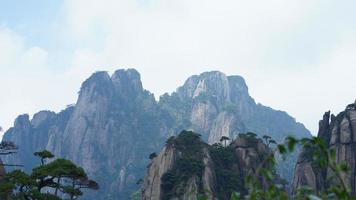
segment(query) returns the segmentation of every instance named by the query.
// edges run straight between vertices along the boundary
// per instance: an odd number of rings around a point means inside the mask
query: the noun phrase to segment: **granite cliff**
[[[239,133],[250,131],[261,135],[266,134],[280,141],[288,134],[294,134],[299,137],[309,137],[310,133],[302,124],[298,123],[286,113],[282,111],[277,111],[265,106],[256,103],[253,98],[249,95],[248,88],[244,79],[240,76],[229,76],[217,71],[212,71],[190,77],[184,84],[171,94],[165,94],[160,97],[159,105],[173,117],[173,121],[174,127],[178,127],[178,131],[183,128],[189,128],[202,134],[202,138],[210,144],[212,144],[219,140],[222,136],[227,136],[234,139]]]
[[[172,199],[191,200],[196,200],[200,196],[204,196],[208,199],[230,199],[231,192],[238,192],[242,195],[246,195],[247,191],[245,181],[247,176],[255,175],[258,168],[267,168],[270,166],[263,165],[264,161],[273,152],[259,139],[250,137],[238,138],[230,144],[225,146],[220,144],[208,145],[200,140],[200,135],[189,131],[183,131],[181,134],[174,138],[169,139],[165,148],[161,151],[157,157],[153,158],[149,166],[143,185],[142,194],[143,200],[168,200]],[[263,178],[259,177],[263,183]],[[267,184],[265,181],[265,187],[267,188]]]
[[[322,120],[319,123],[319,128],[318,137],[324,140],[327,149],[335,149],[335,159],[337,163],[346,163],[350,170],[342,178],[347,185],[351,190],[352,194],[356,195],[356,151],[355,147],[356,137],[356,103],[348,105],[344,111],[335,116],[330,114],[330,111],[325,113]],[[332,171],[329,169],[322,169],[313,164],[310,149],[304,149],[299,156],[295,169],[295,171],[292,188],[294,193],[303,186],[308,186],[317,192],[329,188],[331,183],[327,179],[332,176]]]
[[[6,131],[3,140],[15,142],[20,148],[16,155],[4,158],[8,163],[23,164],[28,171],[39,162],[31,153],[39,150],[46,149],[51,151],[58,157],[64,157],[73,161],[84,168],[93,179],[97,181],[101,187],[100,193],[89,193],[85,196],[90,199],[127,199],[131,193],[137,189],[136,181],[143,177],[146,167],[149,162],[148,155],[161,149],[166,139],[177,134],[184,129],[193,130],[202,134],[202,139],[211,144],[216,142],[223,136],[236,137],[239,132],[245,132],[249,131],[261,134],[267,134],[278,140],[282,140],[288,133],[293,133],[299,137],[310,136],[309,132],[302,124],[298,123],[286,113],[256,103],[249,94],[247,86],[243,78],[239,76],[227,76],[220,72],[207,72],[200,75],[190,77],[184,85],[171,94],[162,95],[159,101],[155,100],[153,94],[143,88],[140,78],[140,74],[134,69],[118,70],[111,76],[106,72],[96,72],[82,84],[77,102],[58,113],[47,111],[40,111],[31,118],[27,114],[21,115],[16,119],[13,127]],[[292,168],[284,174],[291,174]]]
[[[152,94],[142,88],[139,73],[134,70],[118,70],[111,77],[105,72],[97,72],[84,82],[81,88],[78,100],[76,104],[57,114],[49,111],[42,111],[38,113],[30,120],[28,115],[22,115],[15,120],[14,127],[6,132],[4,140],[14,141],[20,148],[17,155],[9,157],[12,163],[23,163],[28,171],[38,161],[33,157],[32,153],[41,149],[46,149],[54,153],[58,157],[65,157],[82,166],[101,186],[100,194],[88,194],[93,199],[126,199],[136,187],[136,181],[143,176],[146,163],[148,162],[147,153],[152,152],[162,146],[160,138],[164,136],[159,133],[164,133],[165,125],[161,123],[160,111]]]

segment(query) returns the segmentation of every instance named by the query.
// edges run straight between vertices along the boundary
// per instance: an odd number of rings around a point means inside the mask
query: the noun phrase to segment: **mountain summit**
[[[296,135],[299,137],[305,137],[310,135],[303,125],[297,122],[286,113],[282,111],[276,111],[260,104],[256,104],[253,98],[249,95],[248,88],[243,78],[239,76],[229,76],[217,71],[203,73],[199,75],[192,76],[175,92],[170,95],[166,94],[161,97],[159,103],[163,109],[168,111],[171,115],[176,116],[175,126],[189,128],[202,134],[204,139],[211,144],[216,142],[223,136],[234,138],[241,132],[251,131],[261,134],[267,134],[278,140],[282,140],[287,133]]]
[[[219,141],[221,136],[236,137],[238,133],[250,131],[263,135],[267,134],[279,141],[290,132],[299,137],[310,136],[309,131],[301,124],[284,112],[275,110],[256,103],[249,94],[247,86],[243,78],[239,76],[229,76],[217,71],[207,72],[188,78],[184,85],[178,88],[175,93],[162,95],[157,103],[153,94],[143,88],[140,78],[140,74],[134,69],[127,70],[118,70],[111,76],[106,72],[96,72],[82,84],[76,104],[68,107],[59,113],[47,111],[40,111],[30,120],[28,115],[19,116],[12,127],[5,134],[3,140],[15,142],[20,148],[18,154],[7,158],[7,162],[23,164],[26,170],[30,170],[37,162],[31,153],[44,149],[50,150],[58,157],[68,158],[84,168],[92,178],[100,184],[100,194],[89,192],[85,195],[87,199],[127,199],[137,188],[136,181],[143,178],[149,161],[148,157],[150,153],[160,151],[168,137],[176,135],[186,128],[202,134],[202,139],[211,144]]]

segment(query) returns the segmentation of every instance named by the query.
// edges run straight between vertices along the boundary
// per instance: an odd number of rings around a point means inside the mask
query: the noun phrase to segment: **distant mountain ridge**
[[[101,187],[99,194],[90,192],[85,196],[89,199],[127,199],[131,193],[137,189],[136,181],[144,176],[146,166],[149,162],[148,155],[161,149],[167,138],[178,133],[185,128],[202,134],[202,138],[210,143],[218,142],[221,136],[227,136],[234,139],[239,132],[251,131],[260,134],[267,134],[280,141],[288,134],[293,133],[300,137],[310,136],[309,131],[301,124],[284,112],[275,110],[256,103],[248,92],[248,88],[243,78],[239,76],[229,76],[217,71],[207,72],[188,78],[184,85],[171,94],[163,94],[157,102],[152,94],[143,88],[140,78],[140,74],[134,69],[118,70],[111,76],[106,72],[96,72],[82,84],[76,104],[65,109],[59,113],[48,111],[40,111],[31,119],[26,115],[21,115],[16,119],[13,127],[6,131],[3,140],[15,142],[20,148],[18,155],[7,157],[5,161],[24,164],[26,170],[30,170],[37,162],[31,153],[43,149],[47,149],[51,151],[57,156],[68,158],[84,168],[93,179],[98,181]]]

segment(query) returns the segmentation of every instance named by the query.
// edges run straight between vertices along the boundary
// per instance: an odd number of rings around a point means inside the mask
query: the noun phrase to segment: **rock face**
[[[158,156],[154,158],[149,166],[143,185],[143,189],[142,194],[143,200],[167,200],[171,199],[190,200],[196,200],[199,195],[203,195],[208,199],[230,199],[231,192],[239,192],[243,195],[247,193],[243,181],[250,173],[255,174],[258,167],[268,167],[260,164],[273,152],[260,140],[255,138],[238,138],[226,147],[214,145],[210,146],[199,140],[199,136],[194,137],[194,132],[184,131],[176,138],[170,139],[165,147]],[[235,187],[229,191],[227,185]],[[201,166],[197,170],[196,166]],[[189,160],[188,163],[183,161]],[[225,156],[228,154],[232,156]]]
[[[138,72],[134,70],[118,70],[111,77],[105,72],[97,72],[84,82],[81,88],[76,106],[69,107],[59,114],[43,111],[35,115],[31,121],[27,115],[20,116],[16,121],[13,128],[6,132],[4,140],[14,141],[20,148],[18,155],[13,156],[11,163],[22,163],[26,165],[26,169],[31,169],[38,161],[32,156],[33,152],[43,149],[47,149],[52,152],[58,157],[64,157],[70,159],[84,168],[92,178],[100,184],[100,194],[94,193],[89,195],[91,199],[126,199],[136,188],[136,181],[144,175],[145,166],[148,161],[147,154],[156,150],[162,146],[161,132],[166,129],[159,116],[160,112],[153,95],[147,91],[143,90]]]
[[[310,133],[302,124],[298,123],[286,113],[282,111],[277,111],[265,106],[256,103],[253,98],[249,95],[248,88],[244,79],[240,76],[228,76],[216,70],[211,72],[207,72],[188,78],[184,85],[178,88],[175,93],[161,95],[159,103],[160,107],[172,117],[170,121],[172,129],[169,135],[173,135],[183,129],[187,129],[199,132],[202,136],[203,140],[211,144],[219,141],[222,136],[226,136],[230,138],[236,138],[239,133],[244,132],[252,132],[257,133],[260,138],[264,135],[269,135],[278,142],[282,142],[287,135],[293,135],[297,137],[311,137]],[[280,175],[287,180],[292,180],[293,176],[293,170],[298,154],[294,153],[289,157],[287,161],[279,161],[281,164],[276,167]]]
[[[15,121],[14,126],[5,133],[3,141],[12,141],[20,147],[17,154],[6,158],[9,163],[23,164],[28,172],[40,162],[33,156],[33,152],[46,149],[52,152],[58,157],[64,157],[73,161],[84,168],[92,178],[98,182],[101,188],[99,193],[86,193],[88,199],[127,199],[131,193],[139,188],[136,184],[137,180],[143,177],[148,161],[148,154],[160,150],[167,138],[175,135],[184,129],[190,129],[202,133],[202,138],[211,144],[216,142],[223,136],[235,137],[239,132],[248,131],[270,135],[276,139],[282,139],[286,133],[294,133],[301,137],[310,135],[303,125],[298,123],[291,117],[284,112],[274,110],[256,103],[248,94],[248,89],[243,78],[239,76],[227,76],[220,72],[207,72],[200,75],[190,77],[183,86],[170,95],[166,94],[157,102],[152,94],[144,89],[141,82],[139,73],[135,69],[118,70],[111,76],[106,72],[96,72],[82,84],[76,104],[68,107],[59,113],[48,111],[42,111],[34,115],[32,119],[27,115],[21,115]]]
[[[329,111],[324,114],[323,119],[319,123],[319,129],[318,136],[324,140],[328,148],[335,150],[336,154],[335,158],[337,163],[345,162],[351,170],[343,177],[345,183],[351,188],[352,194],[356,194],[356,152],[355,148],[356,136],[356,102],[347,106],[347,108],[336,116],[332,115],[331,116]],[[293,181],[293,192],[295,193],[297,189],[303,186],[308,186],[313,188],[316,192],[329,187],[327,180],[332,174],[331,170],[321,169],[313,165],[311,159],[311,154],[308,149],[304,149],[298,159],[295,169],[295,173]]]
[[[161,107],[173,116],[174,126],[180,128],[189,128],[202,134],[203,139],[212,144],[216,142],[223,136],[227,136],[234,139],[239,133],[249,131],[259,134],[267,134],[278,140],[282,140],[286,135],[286,133],[294,134],[300,137],[309,137],[310,133],[302,124],[298,123],[284,112],[271,109],[255,102],[248,92],[248,88],[243,78],[239,76],[227,76],[220,72],[214,71],[202,73],[198,76],[192,76],[175,92],[170,95],[166,94],[162,95],[159,103]]]

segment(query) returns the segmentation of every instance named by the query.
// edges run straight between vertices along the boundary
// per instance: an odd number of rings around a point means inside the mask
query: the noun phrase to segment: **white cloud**
[[[18,113],[29,112],[45,108],[57,110],[74,101],[81,82],[94,71],[133,67],[140,70],[145,87],[157,95],[172,91],[184,81],[188,76],[210,70],[219,70],[229,74],[240,74],[246,78],[252,95],[257,101],[289,112],[314,132],[317,128],[317,121],[327,109],[331,108],[335,112],[342,110],[344,106],[355,98],[352,92],[356,87],[351,75],[355,72],[355,36],[356,28],[352,19],[356,18],[353,9],[356,3],[350,0],[339,2],[328,0],[290,0],[253,1],[227,0],[216,1],[210,0],[147,0],[143,1],[117,0],[65,0],[59,20],[53,23],[57,28],[49,40],[55,45],[55,49],[46,50],[40,47],[26,45],[26,40],[32,39],[22,37],[8,29],[1,29],[0,34],[0,71],[13,72],[16,80],[0,81],[13,86],[12,93],[13,102],[0,100],[1,105],[6,111],[0,118],[7,125]],[[53,70],[59,66],[64,66],[66,70]],[[25,71],[21,77],[17,74],[23,70]]]
[[[48,53],[46,50],[36,46],[28,46],[24,38],[8,28],[0,28],[0,78],[1,82],[0,86],[0,90],[2,94],[0,100],[0,125],[5,129],[9,128],[12,124],[14,120],[19,114],[28,113],[33,114],[42,109],[51,109],[58,110],[65,105],[64,103],[66,100],[70,104],[70,100],[76,94],[70,95],[66,92],[66,84],[61,81],[65,81],[64,76],[53,73],[48,66]]]
[[[110,70],[119,67],[135,67],[141,72],[145,87],[158,94],[173,90],[184,81],[187,76],[209,70],[220,70],[230,74],[241,74],[247,79],[252,94],[260,102],[289,112],[314,132],[317,130],[317,121],[328,108],[337,108],[335,112],[342,110],[346,103],[353,100],[351,90],[355,88],[349,73],[343,75],[343,71],[355,71],[352,60],[355,56],[353,49],[356,45],[352,43],[343,51],[344,46],[355,36],[344,38],[344,33],[356,30],[348,18],[356,17],[349,8],[356,4],[351,1],[338,2],[317,0],[293,1],[274,0],[270,1],[198,1],[152,0],[141,4],[137,1],[90,1],[79,0],[66,2],[69,28],[71,35],[85,43],[85,48],[78,50],[71,67],[79,73],[92,71],[100,68],[95,66],[112,66],[103,68]],[[84,4],[87,9],[81,9]]]

